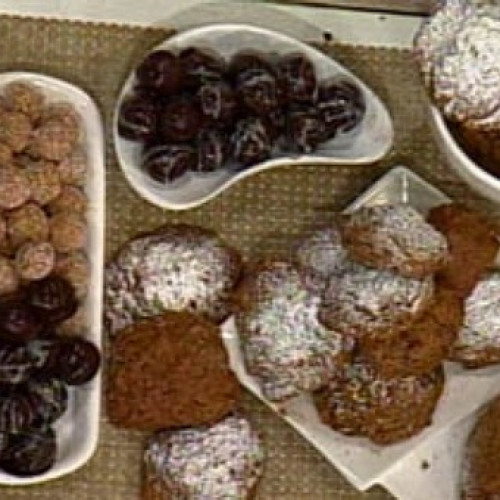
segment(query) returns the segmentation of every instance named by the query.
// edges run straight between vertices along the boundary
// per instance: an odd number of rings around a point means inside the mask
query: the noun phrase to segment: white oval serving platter
[[[314,154],[277,156],[271,159],[236,173],[224,169],[211,177],[197,178],[191,177],[188,181],[175,188],[168,188],[152,179],[139,168],[141,148],[139,143],[123,139],[118,133],[117,125],[119,108],[124,98],[131,93],[135,79],[134,72],[129,75],[122,88],[116,104],[113,122],[113,136],[118,160],[124,175],[138,194],[150,202],[163,208],[178,210],[193,208],[210,200],[240,180],[253,174],[267,169],[285,165],[325,164],[330,165],[357,165],[373,163],[383,157],[390,149],[393,139],[393,128],[390,116],[384,105],[371,89],[343,66],[313,47],[280,33],[253,26],[241,24],[215,24],[207,26],[194,28],[180,33],[168,39],[152,50],[167,49],[175,53],[184,48],[192,46],[214,50],[228,60],[241,49],[251,49],[269,53],[284,54],[300,52],[306,55],[314,64],[318,80],[323,80],[338,75],[345,75],[361,88],[367,105],[366,112],[362,122],[352,133],[341,135],[321,145]]]
[[[96,105],[89,95],[77,87],[59,79],[40,74],[24,72],[9,72],[0,74],[0,93],[3,86],[14,80],[21,80],[36,86],[42,91],[48,102],[69,102],[81,116],[83,132],[82,143],[86,153],[89,166],[85,189],[88,200],[87,222],[89,231],[89,239],[86,251],[91,267],[89,294],[85,303],[88,329],[86,338],[100,348],[102,347],[102,302],[104,251],[105,179],[104,158],[104,137],[101,117]],[[88,461],[97,447],[99,432],[101,390],[101,378],[100,373],[91,381],[83,386],[69,389],[69,400],[67,412],[54,425],[57,437],[58,452],[54,466],[45,473],[32,477],[15,477],[0,470],[0,485],[28,485],[58,478],[76,470]]]

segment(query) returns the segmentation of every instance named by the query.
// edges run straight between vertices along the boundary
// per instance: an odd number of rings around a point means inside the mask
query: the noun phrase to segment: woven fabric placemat
[[[107,180],[106,253],[110,256],[117,247],[138,232],[152,229],[166,222],[194,223],[218,230],[227,240],[241,250],[245,258],[286,254],[291,241],[298,235],[326,222],[334,211],[339,211],[392,166],[403,163],[454,198],[498,216],[498,209],[474,195],[456,178],[439,158],[427,124],[424,93],[408,52],[373,48],[332,45],[324,49],[368,83],[387,104],[393,116],[396,133],[394,148],[387,158],[375,165],[350,167],[308,166],[291,166],[261,173],[243,181],[201,208],[181,213],[164,211],[145,202],[132,191],[121,174],[114,153],[110,127],[114,101],[128,72],[146,51],[169,34],[163,29],[148,29],[0,16],[0,71],[21,70],[35,71],[58,77],[80,86],[96,100],[102,112],[106,127],[106,176]],[[264,437],[268,455],[266,474],[259,487],[258,500],[389,499],[390,495],[378,487],[365,494],[355,491],[326,460],[288,426],[252,397],[247,394],[244,405]],[[141,450],[145,438],[143,434],[119,430],[109,425],[103,415],[99,448],[88,464],[74,474],[43,485],[23,488],[0,487],[0,499],[101,500],[131,500],[137,498],[140,479]]]

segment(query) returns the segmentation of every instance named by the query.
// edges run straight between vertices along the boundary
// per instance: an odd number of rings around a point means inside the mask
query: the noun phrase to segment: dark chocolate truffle
[[[166,104],[160,116],[160,122],[159,124],[161,137],[167,141],[178,142],[188,141],[195,139],[203,123],[203,117],[201,112],[197,105],[187,97],[176,97]]]
[[[28,394],[33,397],[33,401],[35,401],[36,417],[35,421],[38,427],[50,425],[63,415],[67,409],[68,401],[68,392],[64,383],[59,380],[53,379],[45,381],[31,381],[27,387]]]
[[[235,130],[231,137],[232,155],[235,161],[246,167],[266,159],[270,156],[272,148],[272,144],[270,135],[261,119],[250,117],[241,120],[236,123]]]
[[[29,351],[25,345],[5,343],[0,343],[0,384],[19,384],[26,381],[34,371],[35,367]]]
[[[237,76],[236,91],[243,106],[252,113],[258,115],[265,115],[272,110],[276,109],[280,103],[280,94],[279,83],[272,73],[266,70],[260,69],[250,69]]]
[[[139,141],[148,140],[155,136],[157,129],[157,108],[153,101],[143,96],[128,96],[122,103],[119,110],[118,121],[118,132],[120,136],[130,140]]]
[[[354,84],[345,80],[336,80],[320,86],[317,108],[325,127],[327,138],[333,138],[339,132],[346,132],[353,129],[362,119],[365,113],[366,107],[361,90]]]
[[[155,180],[163,184],[169,184],[179,179],[190,170],[196,170],[197,158],[196,152],[192,146],[181,144],[164,144],[155,146],[147,150],[142,159],[142,169],[146,172]]]
[[[235,94],[231,87],[226,83],[222,81],[205,82],[199,89],[197,94],[200,103],[201,111],[208,120],[219,125],[228,125],[234,117],[238,106]]]
[[[309,153],[315,150],[320,143],[325,139],[325,130],[324,125],[317,111],[313,108],[298,108],[290,111],[288,115],[288,139],[291,149],[296,150],[302,153]]]
[[[220,80],[225,70],[225,62],[217,53],[203,49],[193,47],[189,47],[180,52],[179,57],[184,73],[184,85],[188,88],[196,88],[208,81]]]
[[[78,307],[78,303],[73,286],[66,280],[59,276],[51,275],[41,280],[31,282],[27,288],[27,294],[28,302],[37,314],[46,325],[55,325],[72,316],[76,311]]]
[[[158,50],[149,54],[136,69],[136,77],[141,87],[150,88],[165,94],[172,94],[176,92],[181,88],[183,81],[183,68],[178,58],[170,52],[165,50]]]
[[[39,321],[33,308],[19,300],[10,300],[0,304],[0,338],[7,341],[16,342],[25,342],[36,337],[41,330],[41,326]]]
[[[92,343],[81,338],[69,338],[62,341],[59,351],[56,372],[56,377],[69,385],[81,385],[90,381],[96,374],[100,366],[101,358],[98,348]]]
[[[36,405],[29,396],[20,391],[15,391],[0,400],[0,432],[12,433],[16,434],[32,427],[35,422],[37,415]]]
[[[312,103],[315,101],[317,92],[317,81],[314,67],[311,61],[305,56],[301,54],[290,54],[283,57],[279,64],[279,69],[285,85],[288,100],[292,102],[305,103]]]
[[[195,172],[213,172],[223,167],[229,155],[228,139],[223,132],[215,129],[205,129],[198,135],[198,160]]]
[[[27,433],[10,436],[7,446],[0,456],[0,468],[12,475],[23,477],[38,475],[50,469],[55,462],[57,449],[55,432],[50,428],[42,430],[33,430]]]

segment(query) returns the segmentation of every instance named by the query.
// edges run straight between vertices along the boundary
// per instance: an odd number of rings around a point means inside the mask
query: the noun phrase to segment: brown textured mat
[[[259,174],[242,182],[202,208],[182,213],[163,211],[141,200],[127,185],[119,170],[114,154],[110,128],[113,102],[123,80],[135,61],[150,47],[167,35],[165,31],[113,26],[15,18],[0,16],[0,70],[32,70],[63,78],[82,87],[95,98],[105,118],[107,134],[107,255],[139,231],[151,229],[167,221],[180,221],[200,224],[220,231],[225,238],[242,250],[245,257],[286,252],[288,244],[296,235],[327,220],[332,211],[341,209],[391,166],[404,163],[451,196],[491,212],[496,211],[491,204],[481,201],[454,177],[439,158],[426,123],[423,92],[407,52],[359,47],[333,46],[328,49],[330,53],[364,79],[387,103],[394,118],[396,133],[395,146],[389,157],[377,165],[356,167],[292,166]],[[378,487],[365,494],[358,493],[313,448],[261,404],[248,395],[245,403],[251,415],[264,435],[269,455],[265,477],[259,488],[258,500],[389,499],[389,495]],[[141,452],[144,435],[112,429],[103,416],[100,444],[97,453],[85,467],[68,477],[40,486],[25,488],[0,488],[1,500],[21,498],[60,500],[131,500],[137,498]]]

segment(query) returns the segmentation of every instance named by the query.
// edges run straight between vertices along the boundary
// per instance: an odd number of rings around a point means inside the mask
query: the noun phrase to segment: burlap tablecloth
[[[327,221],[333,211],[340,210],[393,165],[405,164],[449,195],[483,210],[498,214],[498,210],[474,195],[452,174],[439,157],[427,125],[424,94],[408,51],[332,45],[324,48],[368,83],[387,104],[393,116],[396,133],[394,148],[386,159],[376,165],[352,167],[292,166],[258,174],[240,183],[201,208],[181,213],[164,211],[145,202],[132,191],[121,174],[114,153],[110,127],[114,101],[124,79],[134,64],[148,49],[168,35],[164,29],[148,29],[0,16],[0,71],[25,70],[40,72],[65,79],[83,88],[97,101],[106,124],[106,176],[107,180],[106,251],[108,256],[121,244],[138,232],[150,229],[168,221],[195,223],[216,229],[230,242],[239,248],[247,258],[275,254],[286,254],[290,241],[299,234]],[[365,494],[355,491],[327,461],[289,427],[248,394],[244,404],[264,437],[268,454],[266,473],[259,487],[258,500],[386,499],[391,497],[379,487]],[[127,432],[110,427],[103,415],[99,448],[89,463],[80,470],[64,478],[39,486],[23,488],[0,487],[0,499],[101,500],[131,500],[137,498],[140,476],[141,449],[145,436],[139,433]]]

